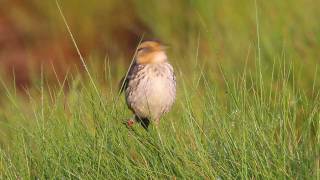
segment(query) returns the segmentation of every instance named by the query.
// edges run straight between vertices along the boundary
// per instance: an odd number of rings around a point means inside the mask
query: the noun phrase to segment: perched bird
[[[161,117],[170,110],[175,100],[176,92],[176,79],[173,68],[169,62],[165,51],[166,47],[158,41],[150,40],[141,42],[139,45],[133,62],[128,72],[126,77],[123,78],[121,92],[125,91],[126,102],[130,110],[134,113],[135,117],[132,119],[128,120],[127,125],[130,126],[136,122],[140,122],[145,129],[148,128],[150,121],[154,122],[157,127]]]

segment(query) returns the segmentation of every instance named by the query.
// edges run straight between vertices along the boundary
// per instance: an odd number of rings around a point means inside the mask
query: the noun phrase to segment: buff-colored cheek
[[[137,63],[140,64],[146,64],[150,63],[150,61],[151,57],[149,55],[145,55],[143,56],[138,58],[138,59]]]
[[[160,51],[155,53],[154,54],[152,59],[154,63],[156,63],[163,62],[167,60],[167,56],[166,56],[165,52]]]
[[[155,52],[154,52],[140,56],[141,57],[138,57],[137,63],[140,64],[146,64],[159,63],[163,62],[167,60],[167,56],[166,56],[165,52],[157,51]]]

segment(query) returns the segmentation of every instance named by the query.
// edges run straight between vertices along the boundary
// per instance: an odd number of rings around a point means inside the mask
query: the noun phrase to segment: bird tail
[[[147,118],[143,118],[139,117],[136,115],[135,117],[136,121],[140,123],[145,130],[149,130],[148,129],[150,123],[150,120]]]

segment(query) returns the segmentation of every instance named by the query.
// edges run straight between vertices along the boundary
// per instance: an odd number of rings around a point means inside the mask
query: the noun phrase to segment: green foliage
[[[295,86],[289,86],[291,68],[284,72],[275,72],[271,75],[277,78],[278,84],[265,84],[253,76],[243,74],[232,80],[227,78],[225,82],[226,87],[223,95],[208,74],[196,68],[199,73],[195,73],[193,79],[187,81],[185,74],[181,73],[178,78],[179,86],[177,102],[172,112],[162,120],[159,128],[151,127],[147,132],[137,123],[131,130],[122,124],[130,115],[121,97],[120,100],[110,88],[105,92],[97,92],[88,79],[74,80],[69,92],[64,93],[63,89],[50,90],[44,88],[43,83],[39,83],[38,89],[30,93],[29,100],[24,100],[12,94],[13,90],[8,90],[5,100],[6,104],[1,111],[1,135],[0,171],[2,177],[11,179],[22,178],[85,178],[102,179],[106,177],[115,179],[168,178],[265,178],[296,178],[301,179],[319,176],[318,158],[319,148],[319,98],[317,94],[310,99],[302,90]],[[105,89],[100,84],[104,84],[95,82],[98,89]]]
[[[2,83],[1,89],[4,93],[1,99],[0,118],[0,179],[48,179],[52,178],[93,179],[170,179],[319,179],[320,126],[319,83],[317,67],[320,46],[319,41],[320,26],[315,17],[320,17],[315,7],[320,2],[306,1],[258,1],[256,7],[254,1],[140,1],[133,4],[141,16],[158,36],[168,40],[172,45],[170,56],[178,77],[178,97],[173,110],[161,120],[159,128],[152,127],[147,131],[137,124],[131,130],[122,124],[131,116],[122,98],[117,96],[115,81],[120,78],[118,70],[124,72],[123,67],[115,68],[119,65],[107,63],[102,73],[96,70],[95,64],[88,68],[91,75],[68,77],[70,89],[66,92],[61,85],[57,87],[48,86],[44,75],[34,82],[34,88],[30,89],[25,97],[18,96],[15,88]]]

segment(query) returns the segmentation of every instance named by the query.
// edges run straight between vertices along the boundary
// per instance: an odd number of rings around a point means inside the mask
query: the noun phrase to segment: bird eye
[[[138,52],[143,52],[144,53],[152,51],[151,50],[151,48],[147,47],[140,47],[142,48],[138,48],[137,51]]]

